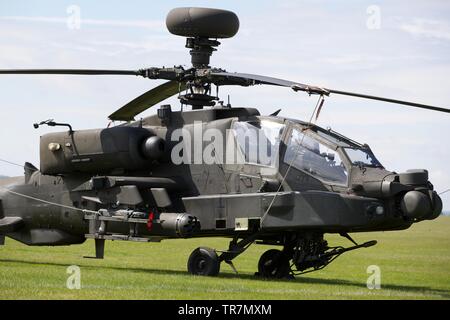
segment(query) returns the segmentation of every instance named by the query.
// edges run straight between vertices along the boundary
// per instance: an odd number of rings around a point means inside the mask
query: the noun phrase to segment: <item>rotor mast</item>
[[[210,62],[210,58],[213,52],[218,50],[214,47],[218,47],[221,43],[219,41],[201,37],[197,37],[193,38],[186,38],[186,48],[190,48],[191,62],[193,67],[199,69],[206,68],[210,68],[209,64]]]
[[[194,73],[194,78],[187,81],[186,85],[187,93],[179,97],[182,104],[191,105],[193,110],[201,109],[205,106],[214,106],[219,98],[211,95],[211,83],[197,80],[196,78],[197,70],[210,70],[210,58],[213,52],[218,50],[214,47],[220,46],[220,42],[216,40],[212,40],[205,37],[190,37],[186,39],[186,48],[191,49],[189,52],[191,56],[191,62]]]

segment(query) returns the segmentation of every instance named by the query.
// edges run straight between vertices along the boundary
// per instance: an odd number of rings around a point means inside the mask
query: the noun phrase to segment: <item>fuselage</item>
[[[168,238],[180,237],[231,236],[253,232],[257,228],[264,239],[276,238],[285,233],[340,233],[406,229],[414,222],[437,217],[443,205],[428,180],[426,171],[398,174],[386,170],[377,160],[368,146],[359,144],[332,131],[299,121],[280,117],[262,116],[255,109],[227,108],[172,113],[169,120],[151,116],[140,121],[106,129],[53,133],[41,137],[41,169],[28,171],[24,177],[1,181],[0,197],[3,217],[19,217],[23,222],[6,235],[29,245],[63,245],[81,243],[90,231],[86,213],[107,210],[114,213],[123,210],[138,212],[149,220],[150,213],[156,215],[154,226],[138,225],[136,231],[140,236]],[[185,235],[157,219],[160,214],[188,214],[200,222],[198,227]],[[113,234],[128,233],[129,224],[109,221],[107,232]]]

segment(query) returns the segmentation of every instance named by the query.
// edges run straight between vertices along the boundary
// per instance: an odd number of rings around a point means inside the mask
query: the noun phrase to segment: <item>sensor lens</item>
[[[384,210],[383,206],[377,206],[375,210],[375,213],[378,215],[382,215],[384,214]]]

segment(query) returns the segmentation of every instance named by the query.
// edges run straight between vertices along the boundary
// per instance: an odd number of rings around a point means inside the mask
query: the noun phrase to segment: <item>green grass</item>
[[[197,277],[186,274],[186,263],[191,251],[199,246],[207,246],[219,249],[227,248],[228,240],[216,238],[208,239],[170,240],[152,244],[117,242],[107,242],[104,260],[83,259],[83,255],[93,255],[93,241],[88,241],[81,246],[59,247],[29,247],[7,238],[5,247],[0,247],[0,299],[450,299],[450,217],[441,217],[437,220],[418,223],[408,230],[396,232],[355,234],[354,239],[359,242],[375,239],[379,242],[375,247],[359,249],[345,254],[323,270],[298,277],[294,280],[262,280],[253,276],[260,256],[269,247],[255,245],[234,261],[240,275],[235,275],[227,264],[223,264],[221,274],[217,278]],[[369,290],[366,286],[367,276],[366,270],[369,265],[378,265],[381,269],[381,290]],[[67,269],[69,265],[78,265],[81,269],[81,290],[66,289]],[[330,234],[326,239],[332,244],[349,245],[348,241]]]

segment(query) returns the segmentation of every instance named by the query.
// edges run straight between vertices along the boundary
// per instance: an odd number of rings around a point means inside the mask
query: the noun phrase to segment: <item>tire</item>
[[[282,251],[275,249],[270,249],[263,254],[260,259],[258,265],[258,272],[259,276],[266,278],[278,279],[285,278],[289,277],[290,271],[290,267],[289,260]]]
[[[216,252],[212,249],[204,247],[199,247],[192,252],[189,258],[187,268],[188,266],[188,272],[194,275],[207,276],[218,276],[220,269],[220,262]]]

